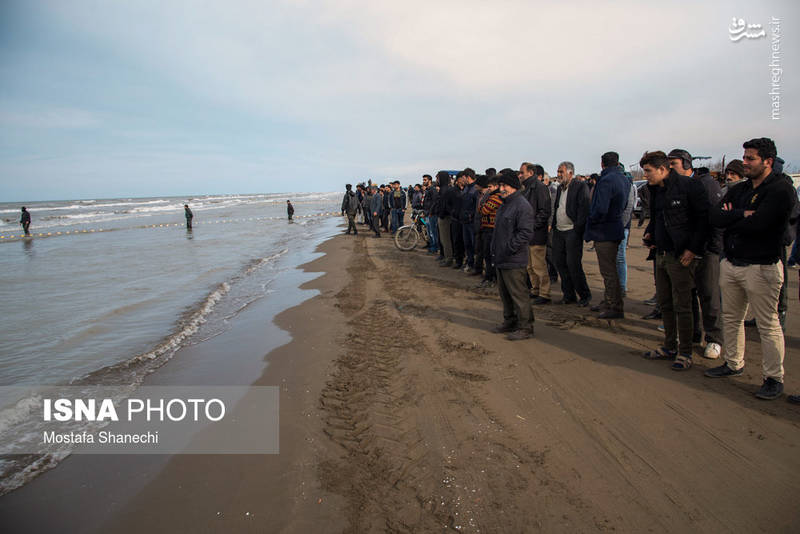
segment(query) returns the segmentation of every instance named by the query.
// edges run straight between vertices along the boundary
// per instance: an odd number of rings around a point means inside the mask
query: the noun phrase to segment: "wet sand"
[[[514,343],[487,331],[502,318],[497,292],[475,290],[476,278],[439,266],[423,251],[401,252],[386,238],[338,236],[320,246],[326,255],[304,267],[327,274],[304,285],[321,294],[277,316],[276,323],[291,333],[292,341],[266,355],[270,365],[256,384],[281,386],[281,454],[270,456],[173,456],[156,466],[137,489],[94,527],[103,532],[177,531],[182,532],[359,532],[367,531],[558,532],[592,531],[655,532],[798,531],[800,522],[800,408],[781,401],[763,402],[751,396],[761,382],[757,331],[749,331],[746,373],[733,379],[710,380],[701,371],[721,363],[696,357],[694,368],[681,374],[670,370],[667,362],[646,362],[639,355],[662,341],[657,322],[638,319],[650,309],[640,302],[653,294],[652,271],[640,242],[641,229],[632,230],[625,320],[610,324],[574,304],[536,307],[536,339]],[[788,393],[800,393],[797,272],[790,271],[790,308],[787,332],[786,383]],[[602,284],[594,253],[586,251],[583,259],[595,300],[600,300]],[[75,517],[62,530],[95,530]],[[258,336],[244,342],[258,345]],[[553,299],[561,297],[556,283]],[[25,518],[17,507],[14,518]]]

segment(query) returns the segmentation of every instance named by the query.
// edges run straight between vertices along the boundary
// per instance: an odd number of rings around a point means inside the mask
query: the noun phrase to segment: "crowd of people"
[[[647,220],[642,243],[650,250],[655,288],[654,309],[645,318],[663,320],[664,342],[642,355],[648,360],[668,360],[673,371],[690,370],[695,346],[706,359],[725,358],[723,363],[704,372],[709,379],[741,375],[745,364],[745,318],[750,312],[761,337],[763,383],[755,396],[769,401],[783,394],[787,259],[797,261],[796,246],[788,259],[786,249],[795,239],[800,201],[772,139],[758,138],[745,142],[743,159],[731,161],[717,179],[706,169],[694,169],[692,155],[684,149],[645,152],[639,163],[647,183],[637,190],[630,173],[625,171],[616,152],[607,152],[600,157],[601,173],[577,176],[570,160],[559,163],[556,178],[551,178],[540,165],[524,162],[517,170],[488,168],[482,175],[469,168],[422,176],[422,183],[403,189],[398,180],[386,185],[358,184],[355,190],[348,183],[341,211],[348,216],[348,233],[357,233],[356,221],[368,226],[376,238],[402,227],[408,206],[422,215],[429,234],[428,253],[438,259],[440,267],[459,269],[472,276],[481,277],[480,287],[496,287],[503,305],[503,321],[492,330],[516,342],[534,336],[534,306],[551,305],[551,285],[560,280],[562,297],[558,304],[588,307],[603,320],[623,320],[627,283],[627,242],[636,204],[640,204],[639,227]],[[582,264],[585,241],[595,253],[603,283],[603,296],[595,306]],[[800,403],[800,396],[789,396],[789,402]]]

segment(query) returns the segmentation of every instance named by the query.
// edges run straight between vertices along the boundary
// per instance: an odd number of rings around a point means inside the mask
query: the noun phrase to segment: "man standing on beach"
[[[370,210],[372,214],[372,229],[375,233],[375,237],[381,237],[380,230],[379,231],[381,218],[384,209],[383,204],[383,196],[376,185],[371,186],[372,192],[372,197],[370,201]]]
[[[694,275],[695,285],[692,301],[694,331],[692,340],[696,343],[701,342],[701,321],[705,336],[706,345],[703,356],[710,359],[717,359],[721,354],[722,335],[720,313],[721,304],[719,283],[720,261],[720,253],[722,249],[722,228],[712,228],[705,250],[697,263]],[[718,182],[709,174],[696,175],[693,168],[691,155],[688,151],[681,149],[673,149],[668,155],[670,168],[678,174],[692,178],[702,184],[709,203],[709,208],[715,206],[722,198],[721,189]]]
[[[724,228],[723,241],[724,257],[720,267],[720,283],[723,304],[722,318],[724,337],[724,364],[706,371],[705,376],[713,378],[735,376],[743,374],[745,346],[744,318],[748,307],[754,312],[761,341],[763,384],[755,394],[758,399],[774,400],[783,394],[784,338],[778,315],[778,299],[784,276],[780,260],[784,233],[793,205],[794,189],[784,177],[772,170],[778,151],[770,138],[757,138],[744,143],[743,166],[746,179],[731,187],[721,201],[710,213],[711,225]]]
[[[26,236],[30,236],[29,228],[31,223],[31,219],[30,214],[24,206],[21,209],[21,216],[20,223],[23,229]]]
[[[624,318],[624,306],[622,292],[616,262],[619,246],[624,236],[622,218],[631,185],[619,169],[619,155],[615,152],[607,152],[600,157],[602,170],[592,194],[589,216],[584,238],[586,242],[593,241],[598,260],[599,269],[604,281],[604,300],[600,305],[592,307],[592,311],[602,311],[598,318],[607,319]]]
[[[692,305],[695,270],[705,250],[709,232],[708,215],[709,204],[702,185],[698,181],[670,169],[668,158],[662,151],[646,152],[639,162],[650,187],[651,218],[643,237],[644,245],[656,251],[656,289],[657,299],[663,318],[665,340],[663,346],[644,354],[644,358],[658,360],[673,359],[671,369],[678,371],[688,370],[692,364],[692,334],[693,330]]]
[[[400,182],[397,180],[391,183],[391,194],[390,198],[391,216],[391,232],[394,234],[403,224],[404,213],[406,208],[406,195],[400,186]]]
[[[186,223],[186,228],[188,229],[192,229],[192,226],[193,214],[191,210],[188,205],[189,204],[184,204],[185,215]]]
[[[542,167],[525,161],[520,167],[519,179],[523,188],[521,193],[531,206],[534,216],[530,241],[528,250],[529,254],[529,259],[527,267],[531,285],[530,298],[534,299],[532,304],[550,304],[550,279],[546,262],[546,250],[548,238],[548,226],[550,222],[552,204],[549,189],[542,181],[544,171]]]
[[[491,247],[495,224],[496,214],[503,202],[502,194],[500,193],[497,181],[497,176],[496,174],[488,179],[487,189],[479,205],[479,209],[481,221],[480,226],[480,240],[482,248],[483,269],[483,279],[480,285],[482,287],[486,287],[495,283],[496,279],[496,270],[492,256]],[[482,266],[478,264],[477,268],[481,268]]]
[[[559,272],[563,297],[561,304],[577,303],[582,307],[587,306],[591,300],[591,294],[582,265],[583,235],[589,211],[589,193],[587,184],[574,179],[574,166],[569,160],[560,164],[557,170],[561,185],[556,193],[552,227],[553,258]]]
[[[293,215],[294,213],[294,209],[290,201],[291,200],[287,200],[287,208],[288,220],[292,220]]]
[[[357,236],[358,232],[355,223],[355,218],[358,211],[359,204],[357,196],[352,190],[352,184],[346,184],[346,191],[343,200],[341,210],[343,215],[346,214],[348,222],[348,227],[346,234],[350,234],[352,229],[353,234]]]
[[[533,234],[534,222],[534,214],[530,204],[520,192],[521,186],[517,173],[510,169],[498,175],[498,182],[503,203],[496,213],[494,231],[491,243],[491,249],[497,272],[497,285],[503,305],[503,323],[491,330],[496,333],[508,333],[507,340],[523,340],[533,337],[534,314],[527,288],[528,247]]]
[[[461,211],[460,216],[465,253],[465,263],[464,268],[465,272],[472,270],[474,271],[475,263],[475,218],[479,193],[476,188],[476,176],[474,170],[469,167],[463,170],[465,185],[462,195]]]

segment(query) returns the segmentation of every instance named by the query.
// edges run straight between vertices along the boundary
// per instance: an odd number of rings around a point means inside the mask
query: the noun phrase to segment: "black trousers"
[[[561,231],[554,229],[552,239],[553,259],[560,275],[562,293],[565,300],[572,301],[579,299],[591,300],[591,294],[582,265],[583,243],[582,235],[575,230]]]
[[[484,228],[479,231],[481,250],[481,257],[482,263],[478,263],[477,256],[476,257],[476,268],[482,268],[484,273],[483,280],[492,281],[496,280],[496,270],[492,260],[491,247],[491,243],[493,235],[493,228]]]
[[[520,328],[533,328],[534,314],[526,283],[528,275],[525,267],[509,269],[497,269],[498,290],[503,304],[503,315],[505,325],[516,326]]]
[[[700,337],[700,324],[705,331],[705,342],[722,344],[723,338],[721,327],[721,301],[719,280],[720,268],[720,258],[718,254],[706,253],[697,263],[694,273],[696,290],[693,296],[694,301],[692,306],[694,331],[695,337]]]
[[[453,245],[453,257],[457,265],[463,264],[465,252],[462,224],[454,218],[451,218],[451,237]]]

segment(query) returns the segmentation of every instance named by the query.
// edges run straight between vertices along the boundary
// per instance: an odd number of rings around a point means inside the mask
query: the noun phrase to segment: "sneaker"
[[[736,370],[731,369],[726,363],[719,366],[709,369],[704,372],[704,376],[711,378],[717,378],[733,376],[738,376],[743,374],[743,368]]]
[[[462,269],[463,272],[465,273],[469,273],[472,269],[473,268],[466,264],[465,264]]]
[[[551,300],[552,299],[540,296],[532,300],[532,304],[537,305],[541,305],[550,304]]]
[[[624,319],[624,312],[616,311],[612,310],[608,310],[598,315],[598,319],[604,319],[608,320],[615,319]]]
[[[773,378],[769,377],[764,380],[764,381],[760,389],[754,394],[757,398],[765,400],[774,400],[781,396],[783,392],[783,383]]]
[[[704,358],[711,359],[716,359],[720,357],[721,351],[721,346],[716,343],[708,343],[705,348],[703,355]]]
[[[511,341],[516,341],[528,339],[532,338],[534,334],[532,326],[529,328],[523,328],[517,329],[507,335],[506,338]]]
[[[475,287],[480,289],[488,287],[490,282],[489,281],[484,279]]]

